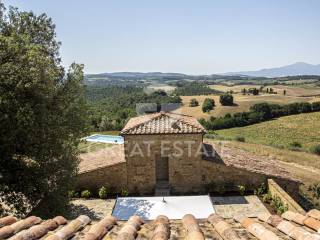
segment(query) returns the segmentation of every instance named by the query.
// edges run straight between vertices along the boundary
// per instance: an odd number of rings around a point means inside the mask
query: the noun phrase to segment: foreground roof
[[[206,131],[204,127],[198,122],[196,118],[189,116],[185,115],[166,112],[157,112],[159,113],[148,114],[141,116],[131,118],[121,132],[122,135],[137,134],[168,134],[191,133],[205,133]]]
[[[184,216],[182,220],[170,220],[165,216],[159,216],[153,221],[146,222],[137,216],[133,216],[127,221],[117,221],[113,216],[108,216],[99,221],[92,221],[87,215],[81,215],[72,221],[68,221],[61,216],[45,221],[40,218],[33,216],[27,218],[19,221],[15,218],[11,216],[0,218],[0,239],[8,239],[12,240],[29,239],[61,240],[70,239],[83,239],[87,240],[110,239],[124,240],[129,239],[155,239],[159,240],[174,239],[191,239],[202,240],[206,239],[229,240],[247,240],[251,239],[270,240],[290,239],[307,240],[320,240],[320,235],[316,234],[320,229],[320,210],[311,210],[305,215],[300,214],[288,211],[281,216],[268,214],[262,214],[255,218],[250,218],[243,216],[236,216],[232,219],[225,219],[216,214],[212,214],[206,219],[196,220],[193,215],[188,214]]]

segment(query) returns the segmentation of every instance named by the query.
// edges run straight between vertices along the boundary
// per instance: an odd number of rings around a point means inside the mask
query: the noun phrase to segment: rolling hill
[[[298,62],[293,64],[280,67],[273,68],[263,69],[256,71],[247,71],[233,72],[225,73],[225,75],[241,75],[259,77],[281,77],[286,76],[307,75],[320,75],[320,64],[316,65],[314,65],[302,62]]]

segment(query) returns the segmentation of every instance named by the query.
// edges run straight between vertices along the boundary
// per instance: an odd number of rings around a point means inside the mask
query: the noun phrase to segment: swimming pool
[[[85,137],[84,140],[92,142],[112,143],[115,144],[123,144],[124,142],[124,138],[120,136],[109,135],[95,134],[88,137]]]

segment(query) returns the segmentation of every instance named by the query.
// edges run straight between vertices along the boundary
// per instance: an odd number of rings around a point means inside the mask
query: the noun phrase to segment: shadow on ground
[[[78,217],[80,215],[86,215],[92,219],[93,220],[98,220],[102,217],[93,210],[88,208],[87,206],[83,205],[79,204],[81,205],[70,204],[70,207],[68,217],[72,219],[74,219]]]

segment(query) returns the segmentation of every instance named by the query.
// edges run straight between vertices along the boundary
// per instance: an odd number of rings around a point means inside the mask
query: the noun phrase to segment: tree
[[[203,103],[202,107],[202,111],[205,112],[209,112],[209,111],[214,109],[215,103],[214,99],[208,98],[206,98]]]
[[[320,111],[320,102],[313,102],[312,105],[312,111]]]
[[[199,101],[198,103],[197,99],[193,98],[192,100],[191,98],[189,105],[190,107],[194,107],[199,106]]]
[[[259,94],[259,90],[256,88],[250,88],[249,91],[251,93],[254,95],[258,95]]]
[[[250,107],[250,110],[253,112],[262,113],[263,115],[263,119],[270,119],[272,118],[272,114],[270,106],[268,103],[259,103],[257,104],[256,104]]]
[[[226,106],[232,106],[234,104],[233,101],[233,96],[230,94],[224,94],[220,96],[220,101],[221,105]]]
[[[32,210],[37,209],[39,216],[54,216],[65,209],[67,201],[67,192],[70,188],[77,172],[78,160],[78,150],[77,146],[81,138],[86,131],[86,104],[84,96],[83,79],[83,65],[72,64],[67,74],[62,66],[59,54],[59,43],[55,38],[55,27],[51,19],[44,14],[37,16],[31,12],[21,12],[11,6],[7,13],[4,7],[0,5],[0,46],[0,159],[0,173],[1,177],[0,188],[0,201],[10,204],[15,210],[17,215],[23,215]]]

